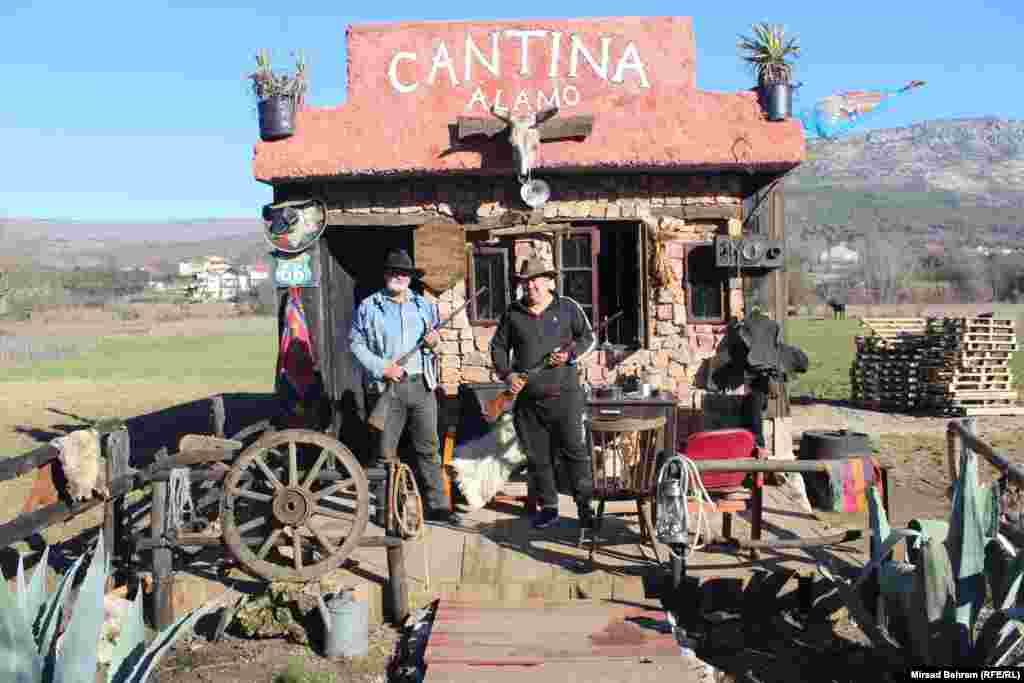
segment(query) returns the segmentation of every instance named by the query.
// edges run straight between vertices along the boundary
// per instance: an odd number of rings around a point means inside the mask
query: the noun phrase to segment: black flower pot
[[[287,96],[273,96],[258,102],[258,113],[261,139],[265,141],[271,141],[289,137],[294,134],[295,103],[294,98]]]
[[[762,103],[769,121],[780,121],[788,119],[792,112],[792,97],[793,89],[799,86],[786,82],[762,84],[760,88]]]

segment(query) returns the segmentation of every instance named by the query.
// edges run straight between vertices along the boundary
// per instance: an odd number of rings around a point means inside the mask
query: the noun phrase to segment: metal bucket
[[[318,596],[319,607],[325,626],[325,656],[330,657],[352,657],[365,656],[368,652],[368,605],[364,602],[356,600],[352,589],[342,589],[336,598],[326,605],[322,597]]]
[[[768,121],[782,121],[787,119],[791,116],[792,108],[793,90],[801,84],[783,83],[774,83],[761,86],[761,91]]]

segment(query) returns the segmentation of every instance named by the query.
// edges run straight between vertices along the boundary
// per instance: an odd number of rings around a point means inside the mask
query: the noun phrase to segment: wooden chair
[[[651,545],[658,563],[662,561],[657,546],[652,519],[646,507],[655,496],[656,478],[666,421],[664,416],[652,418],[593,419],[587,422],[586,435],[594,482],[594,498],[599,503],[591,536],[589,559],[592,563],[598,545],[605,515],[606,503],[610,501],[634,501],[640,526],[641,542]]]

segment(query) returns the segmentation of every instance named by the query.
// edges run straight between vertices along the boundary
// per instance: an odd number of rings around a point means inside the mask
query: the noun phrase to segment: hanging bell
[[[659,473],[656,494],[657,517],[656,534],[659,541],[668,545],[686,544],[688,538],[688,511],[686,497],[683,490],[682,481],[684,470],[681,459],[676,455],[663,464]],[[665,475],[674,469],[674,474]]]

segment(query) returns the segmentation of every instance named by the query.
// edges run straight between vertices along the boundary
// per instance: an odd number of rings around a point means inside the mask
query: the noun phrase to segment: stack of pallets
[[[861,320],[861,325],[867,328],[868,334],[856,337],[857,352],[855,361],[850,371],[852,393],[850,402],[859,407],[879,411],[907,412],[916,408],[921,397],[921,390],[918,369],[921,363],[925,346],[924,334],[926,322],[923,318],[874,318]]]
[[[1013,378],[1010,364],[1013,354],[1017,349],[1014,320],[986,317],[964,318],[947,318],[928,318],[926,329],[928,348],[920,372],[924,391],[921,407],[945,415],[999,415],[1024,414],[1024,410],[1015,405],[1019,395],[1013,388]]]

